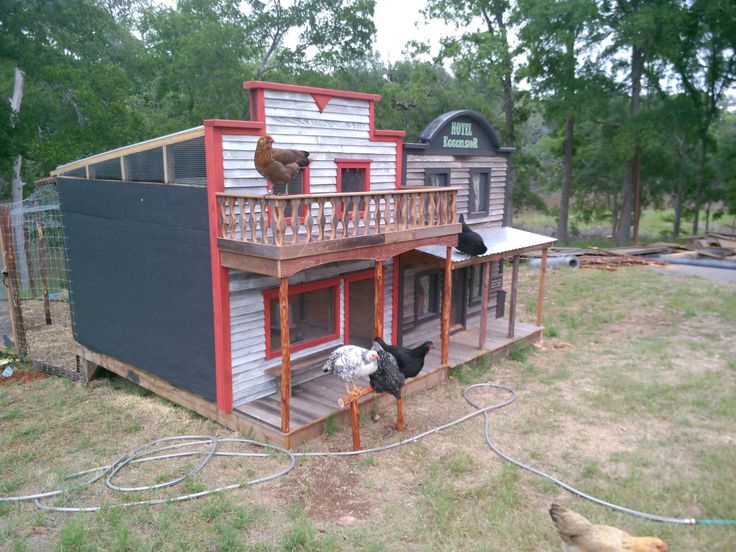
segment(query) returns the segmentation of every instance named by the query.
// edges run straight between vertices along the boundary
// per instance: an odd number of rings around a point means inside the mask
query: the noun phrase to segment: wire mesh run
[[[0,330],[4,347],[14,347],[19,354],[26,357],[46,371],[69,376],[75,379],[79,378],[71,320],[70,300],[64,246],[64,237],[56,183],[52,180],[39,185],[34,193],[22,202],[0,206],[0,228],[2,232],[3,258],[3,300],[0,304]]]

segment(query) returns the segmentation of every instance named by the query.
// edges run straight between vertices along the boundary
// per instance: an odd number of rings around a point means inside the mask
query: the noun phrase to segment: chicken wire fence
[[[0,226],[3,250],[3,294],[0,312],[0,330],[5,348],[14,348],[19,355],[31,361],[44,371],[79,379],[72,329],[63,232],[58,192],[54,179],[36,186],[34,193],[21,202],[0,205]]]

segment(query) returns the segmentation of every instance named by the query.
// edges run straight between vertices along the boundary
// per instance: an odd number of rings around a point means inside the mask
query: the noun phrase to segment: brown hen
[[[553,502],[549,510],[550,515],[563,542],[562,547],[563,552],[667,552],[667,545],[657,537],[634,537],[615,527],[610,526],[593,524],[581,515],[567,509]]]
[[[297,150],[272,148],[274,140],[271,136],[265,135],[260,138],[257,144],[254,159],[256,170],[272,184],[288,184],[297,173],[301,167],[306,167],[309,163],[309,152]]]

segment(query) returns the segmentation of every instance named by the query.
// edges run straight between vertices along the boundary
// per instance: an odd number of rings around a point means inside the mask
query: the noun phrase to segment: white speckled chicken
[[[352,391],[357,391],[356,380],[368,376],[376,371],[378,367],[379,353],[375,351],[352,345],[344,345],[334,350],[330,355],[323,367],[323,373],[334,373],[343,380],[347,393],[352,392],[348,384],[352,383],[353,387]]]

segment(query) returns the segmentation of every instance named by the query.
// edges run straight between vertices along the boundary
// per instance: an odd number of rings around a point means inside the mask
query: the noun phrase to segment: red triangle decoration
[[[328,104],[332,98],[332,96],[320,94],[311,94],[317,106],[320,113],[322,113],[324,109]]]

